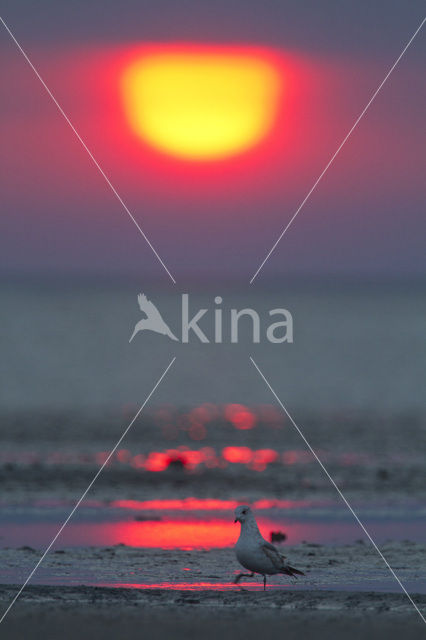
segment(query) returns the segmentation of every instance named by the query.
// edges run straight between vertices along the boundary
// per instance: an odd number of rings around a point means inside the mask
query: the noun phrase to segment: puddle
[[[251,591],[263,591],[263,581],[261,577],[257,577],[257,584],[240,582],[238,586],[231,582],[176,582],[140,583],[97,583],[87,586],[95,586],[116,588],[145,589],[160,589],[190,591],[236,591],[240,590]],[[356,583],[356,590],[353,582],[341,583],[335,583],[331,582],[322,585],[290,584],[283,583],[277,584],[267,583],[267,591],[284,591],[288,590],[295,591],[317,590],[324,591],[355,591],[369,592],[373,591],[387,593],[399,593],[401,590],[400,586],[392,579],[373,582]],[[404,585],[407,590],[412,593],[426,593],[426,584],[413,581],[405,581]]]
[[[66,547],[102,547],[122,544],[130,547],[172,549],[207,549],[233,547],[239,535],[239,525],[234,523],[233,511],[238,501],[203,500],[190,498],[186,500],[116,501],[108,505],[89,501],[82,504],[57,541],[55,548]],[[334,503],[294,501],[264,500],[253,504],[260,529],[265,538],[277,542],[270,536],[274,531],[285,544],[296,545],[304,541],[324,545],[349,544],[366,537],[347,509]],[[61,502],[39,503],[31,505],[3,507],[0,511],[1,534],[0,543],[2,547],[18,547],[27,545],[37,549],[45,548],[58,530],[72,507]],[[357,512],[376,542],[380,544],[389,540],[402,541],[424,542],[425,519],[424,508],[420,505],[407,511],[371,506],[357,507]]]
[[[141,589],[202,590],[229,591],[243,587],[248,590],[263,590],[262,579],[248,580],[237,587],[231,581],[239,569],[232,549],[239,535],[240,526],[234,523],[234,500],[189,499],[183,500],[116,501],[109,504],[93,501],[83,502],[31,580],[32,584],[117,587]],[[280,547],[294,565],[307,574],[293,584],[284,576],[272,576],[268,582],[268,589],[398,592],[400,587],[348,511],[336,502],[320,502],[264,500],[254,504],[260,529],[265,538],[270,540],[272,531],[285,537]],[[70,512],[72,503],[38,501],[30,505],[2,506],[0,510],[0,545],[3,549],[0,583],[21,585]],[[410,509],[384,504],[354,505],[359,516],[398,574],[408,590],[413,593],[426,593],[426,582],[421,570],[424,557],[425,508],[423,504],[411,502]]]

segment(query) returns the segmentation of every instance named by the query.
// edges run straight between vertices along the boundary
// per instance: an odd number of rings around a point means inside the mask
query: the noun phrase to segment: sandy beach
[[[265,632],[276,634],[284,632],[290,638],[306,637],[385,638],[419,638],[424,629],[421,618],[395,581],[389,579],[388,570],[372,547],[360,541],[356,544],[328,546],[307,543],[284,549],[294,564],[304,570],[307,575],[296,582],[279,576],[271,577],[264,593],[261,579],[246,580],[238,587],[231,583],[238,566],[232,549],[188,550],[141,549],[118,545],[114,547],[59,549],[49,554],[33,580],[48,584],[30,584],[24,590],[3,624],[1,636],[11,640],[17,638],[115,638],[127,633],[131,638],[146,633],[155,638],[198,636],[234,638],[236,634],[253,639]],[[415,604],[424,612],[426,605],[426,593],[415,593],[415,584],[424,585],[422,571],[426,550],[425,545],[408,542],[383,545],[382,551],[410,591]],[[21,577],[18,585],[3,584],[0,589],[0,606],[5,610],[42,553],[29,547],[2,550],[2,582],[10,575]],[[91,580],[109,586],[90,586]]]
[[[140,637],[146,634],[151,638],[221,637],[226,638],[244,637],[255,640],[265,634],[297,638],[345,637],[350,640],[362,637],[378,640],[393,640],[402,636],[408,640],[420,638],[424,632],[424,624],[403,595],[397,594],[363,593],[351,592],[337,594],[333,592],[254,592],[241,591],[229,593],[202,591],[193,592],[162,590],[136,590],[81,587],[49,587],[31,586],[26,590],[11,616],[3,622],[2,637],[12,640],[24,638],[73,639],[77,637],[108,640],[119,637]],[[1,587],[0,600],[3,606],[13,595],[14,588]],[[419,605],[426,606],[426,596],[418,596]]]

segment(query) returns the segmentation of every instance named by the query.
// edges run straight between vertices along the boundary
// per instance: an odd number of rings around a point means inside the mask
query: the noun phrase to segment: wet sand
[[[258,638],[264,635],[283,635],[287,638],[354,638],[418,639],[425,630],[424,623],[406,596],[392,580],[390,585],[396,592],[381,592],[379,579],[389,578],[381,560],[370,547],[359,544],[332,547],[307,544],[285,549],[293,563],[305,570],[306,576],[293,585],[283,576],[272,576],[264,593],[260,579],[247,580],[240,588],[231,583],[238,566],[232,550],[188,551],[181,550],[141,549],[118,546],[113,548],[61,549],[48,555],[37,575],[39,580],[50,580],[50,585],[30,584],[22,593],[0,628],[5,640],[49,638],[86,638],[107,640],[120,637],[179,638],[195,637],[212,638]],[[386,544],[382,550],[408,586],[411,578],[421,575],[426,546],[407,542]],[[12,600],[24,578],[40,556],[40,552],[25,548],[3,550],[3,571],[20,569],[22,581],[0,586],[0,605],[3,612]],[[411,590],[413,599],[422,612],[426,613],[426,595]],[[117,586],[103,587],[84,585],[90,578]],[[73,581],[76,586],[62,586],[65,579]],[[131,588],[120,586],[129,581]]]
[[[420,638],[425,631],[424,623],[403,594],[312,592],[292,592],[274,591],[258,592],[238,591],[229,593],[206,591],[190,592],[153,589],[138,590],[85,587],[65,587],[29,586],[3,623],[1,629],[2,637],[8,640],[68,639],[85,638],[107,640],[120,637],[179,638],[197,637],[208,638],[240,638],[278,637],[315,639],[344,637],[349,640],[361,638],[414,640]],[[4,585],[0,590],[0,602],[4,608],[17,590]],[[426,595],[415,597],[421,607],[426,608]]]
[[[32,579],[32,584],[67,586],[91,585],[98,586],[133,587],[139,589],[168,588],[172,590],[211,590],[227,592],[239,590],[232,582],[236,574],[242,571],[232,548],[203,550],[163,549],[148,549],[118,545],[113,547],[61,548],[50,551]],[[338,596],[341,591],[369,591],[398,593],[402,590],[371,544],[360,542],[349,545],[321,545],[309,543],[292,546],[282,544],[281,549],[294,566],[304,571],[305,576],[292,580],[285,576],[271,576],[268,580],[268,590],[281,592],[331,590]],[[423,568],[426,555],[426,544],[407,542],[390,542],[381,546],[382,552],[410,593],[426,593],[426,584]],[[41,556],[41,552],[28,547],[14,549],[2,549],[1,584],[22,584]],[[255,577],[243,583],[248,590],[262,590],[262,578]]]

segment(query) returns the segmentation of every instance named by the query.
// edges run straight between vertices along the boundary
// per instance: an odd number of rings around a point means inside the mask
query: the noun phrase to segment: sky
[[[230,277],[247,283],[424,17],[424,2],[262,2],[244,1],[81,2],[72,3],[15,1],[1,3],[4,19],[176,280]],[[259,275],[264,280],[286,276],[420,277],[425,272],[425,128],[426,94],[424,76],[426,37],[424,27]],[[4,28],[0,24],[1,86],[0,116],[1,268],[4,274],[128,274],[168,280],[168,276],[64,120]],[[244,54],[272,62],[282,84],[273,125],[258,143],[236,155],[206,160],[177,158],[147,143],[130,125],[121,82],[128,65],[151,52],[175,51]]]

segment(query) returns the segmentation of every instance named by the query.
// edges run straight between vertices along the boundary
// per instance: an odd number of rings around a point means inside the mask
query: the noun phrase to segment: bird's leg
[[[233,584],[238,584],[242,577],[248,577],[250,578],[254,576],[254,572],[250,573],[252,574],[247,574],[241,573],[236,576],[233,582],[235,583]]]
[[[263,583],[264,581],[264,590],[266,590],[266,575],[264,575],[263,578],[264,578]]]

